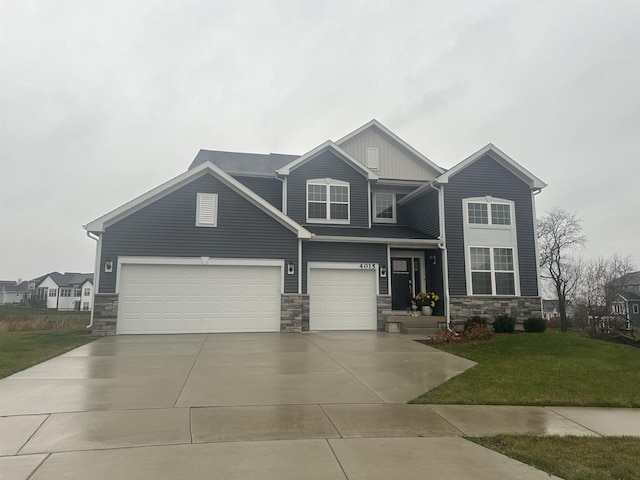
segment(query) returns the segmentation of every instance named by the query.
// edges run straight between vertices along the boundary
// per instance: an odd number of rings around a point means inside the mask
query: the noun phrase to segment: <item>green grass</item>
[[[15,305],[4,305],[0,307],[0,332],[13,331],[22,331],[41,330],[54,328],[59,329],[81,329],[89,323],[91,314],[87,311],[59,311],[51,309],[34,309],[30,307]]]
[[[627,407],[640,407],[640,349],[632,347],[587,338],[576,332],[560,333],[549,331],[542,334],[530,333],[497,335],[493,340],[476,344],[443,345],[436,348],[478,362],[476,366],[436,388],[414,399],[409,403],[492,404],[523,405],[549,405]]]
[[[608,437],[604,438],[582,437],[544,437],[500,435],[493,437],[470,438],[470,440],[539,469],[567,480],[628,480],[640,478],[640,437]]]
[[[94,340],[86,329],[78,330],[37,331],[23,332],[0,332],[0,379],[37,364]]]

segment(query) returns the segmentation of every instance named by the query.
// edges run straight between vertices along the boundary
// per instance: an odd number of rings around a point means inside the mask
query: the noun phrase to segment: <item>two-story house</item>
[[[434,163],[374,119],[336,142],[328,141],[302,155],[254,154],[201,150],[184,173],[84,226],[97,242],[95,280],[96,296],[92,323],[94,334],[340,330],[384,330],[387,313],[404,312],[417,292],[433,291],[441,295],[434,314],[461,320],[473,314],[509,313],[517,317],[542,316],[538,277],[534,195],[547,185],[491,143],[447,171]]]
[[[618,291],[615,298],[612,303],[612,309],[614,314],[623,316],[636,327],[640,327],[640,271],[627,274],[617,279],[614,283]]]
[[[93,274],[87,273],[74,273],[68,272],[62,273],[56,272],[52,272],[30,282],[34,285],[32,297],[37,306],[44,308],[69,311],[74,310],[83,310],[87,311],[92,309],[93,293]]]

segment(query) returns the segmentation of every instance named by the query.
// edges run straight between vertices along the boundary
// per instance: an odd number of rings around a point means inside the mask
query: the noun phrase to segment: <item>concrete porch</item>
[[[406,315],[387,315],[385,330],[391,333],[416,334],[433,335],[443,328],[446,323],[446,317],[442,316],[419,316],[415,317]]]

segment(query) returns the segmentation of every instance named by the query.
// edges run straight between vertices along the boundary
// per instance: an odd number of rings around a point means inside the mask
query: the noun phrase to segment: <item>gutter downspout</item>
[[[450,324],[451,320],[450,315],[449,292],[448,269],[448,255],[446,245],[445,223],[444,210],[444,190],[435,186],[432,182],[428,186],[438,192],[439,214],[440,234],[438,238],[438,246],[442,253],[442,270],[443,276],[445,316],[448,330],[452,329],[451,328]]]
[[[282,206],[281,210],[286,216],[287,214],[287,195],[288,197],[287,190],[287,177],[283,178],[279,177],[277,173],[275,173],[274,176],[276,179],[282,182]]]
[[[102,237],[92,234],[92,232],[87,231],[87,236],[92,239],[96,241],[96,254],[94,268],[94,278],[93,285],[92,304],[90,322],[85,328],[90,329],[93,327],[94,316],[95,306],[95,296],[98,290],[99,280],[99,276],[101,251]]]

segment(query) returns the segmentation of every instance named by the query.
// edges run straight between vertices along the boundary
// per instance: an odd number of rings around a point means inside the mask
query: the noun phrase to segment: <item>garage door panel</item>
[[[238,266],[226,265],[212,266],[146,265],[124,264],[121,271],[119,298],[118,333],[171,333],[280,331],[280,300],[281,268],[268,266]]]
[[[377,272],[373,270],[317,268],[311,268],[309,275],[310,313],[310,330],[375,330],[377,326],[376,292]]]

